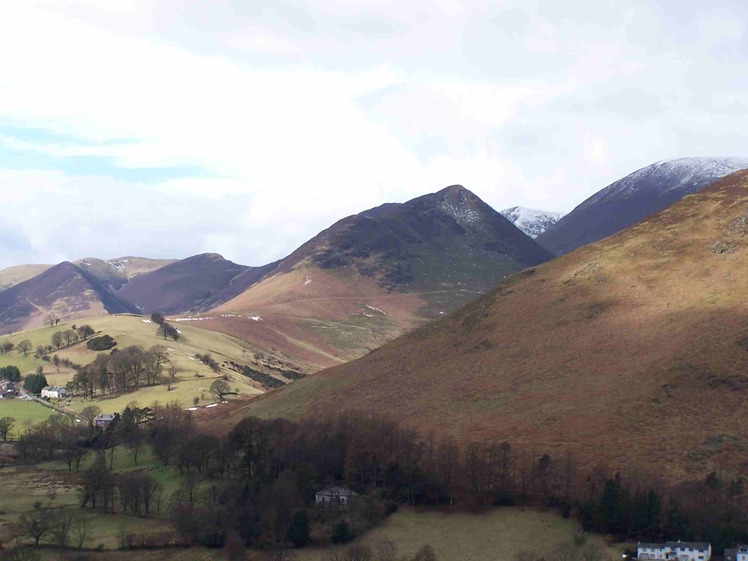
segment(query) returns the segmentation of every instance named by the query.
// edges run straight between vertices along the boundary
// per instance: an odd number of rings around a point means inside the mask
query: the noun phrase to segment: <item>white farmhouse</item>
[[[712,549],[709,543],[694,542],[668,541],[663,544],[643,543],[639,543],[637,547],[637,558],[644,560],[671,561],[710,561],[712,554]],[[748,561],[748,555],[745,559],[741,559],[741,561]]]
[[[61,387],[53,387],[47,386],[41,390],[41,397],[44,398],[62,399],[70,396],[70,393],[65,388]]]
[[[726,549],[723,557],[724,561],[748,561],[748,545],[739,545],[734,549]]]
[[[317,505],[321,505],[331,503],[343,505],[347,505],[351,497],[359,495],[347,487],[335,486],[320,491],[316,493],[316,499],[315,501]]]

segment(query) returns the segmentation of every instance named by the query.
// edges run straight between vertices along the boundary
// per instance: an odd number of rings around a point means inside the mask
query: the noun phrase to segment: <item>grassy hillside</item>
[[[748,458],[748,421],[742,411],[748,387],[748,276],[748,172],[738,172],[622,233],[512,277],[484,297],[452,315],[393,342],[356,361],[326,371],[257,399],[226,422],[231,423],[244,414],[310,416],[345,402],[348,407],[377,411],[405,421],[422,430],[450,433],[462,439],[504,439],[550,451],[570,450],[580,457],[620,466],[642,465],[670,477],[699,476],[715,469],[738,469]]]
[[[257,359],[258,347],[227,335],[197,327],[190,322],[178,323],[182,335],[179,341],[166,340],[156,335],[157,327],[145,317],[129,315],[103,316],[78,320],[76,325],[89,324],[101,335],[108,334],[118,342],[117,349],[137,344],[146,348],[163,343],[169,350],[169,360],[180,369],[176,382],[170,391],[163,385],[142,388],[137,391],[113,396],[98,397],[93,400],[68,399],[59,404],[76,411],[94,402],[107,412],[122,411],[132,400],[144,405],[157,401],[179,400],[186,406],[192,404],[194,398],[199,397],[201,406],[216,400],[209,392],[210,384],[220,376],[228,376],[231,387],[238,389],[240,396],[255,395],[263,391],[263,387],[258,383],[226,367],[223,363],[230,361],[273,373],[267,366],[268,359]],[[18,366],[22,373],[31,373],[41,365],[49,383],[53,385],[64,385],[74,377],[74,371],[64,367],[58,369],[52,364],[33,357],[33,352],[26,356],[16,350],[0,356],[0,367],[12,364]],[[15,344],[24,339],[31,340],[33,347],[49,344],[51,336],[55,331],[69,329],[72,324],[60,324],[54,328],[47,327],[32,331],[0,337],[0,342],[9,341]],[[93,361],[97,353],[87,349],[84,341],[55,352],[62,358],[66,358],[76,364],[85,365]],[[216,373],[193,357],[197,353],[203,354],[210,353],[222,366],[221,371]],[[5,406],[5,402],[0,402],[0,414]]]
[[[562,544],[570,542],[579,531],[578,525],[573,521],[562,518],[552,511],[546,512],[530,509],[505,508],[491,510],[482,514],[452,513],[441,511],[417,511],[405,509],[389,518],[381,525],[353,543],[374,546],[382,540],[391,540],[397,547],[398,555],[412,559],[421,546],[428,544],[432,546],[440,561],[515,561],[517,553],[532,551],[547,559],[551,557]],[[301,550],[296,558],[300,561],[321,561],[326,550]],[[601,541],[598,537],[590,536],[592,541]]]
[[[17,420],[11,433],[14,437],[21,433],[27,424],[34,424],[45,420],[56,411],[30,400],[13,399],[13,400],[4,399],[0,401],[0,418],[5,417],[11,417]]]

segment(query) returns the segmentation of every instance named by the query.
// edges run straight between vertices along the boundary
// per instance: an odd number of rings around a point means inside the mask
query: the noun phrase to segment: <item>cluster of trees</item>
[[[96,333],[94,329],[89,325],[85,325],[78,327],[73,324],[72,328],[67,330],[54,332],[51,337],[51,344],[57,349],[74,344],[80,341],[84,341],[88,339]]]
[[[177,342],[180,336],[179,330],[167,322],[163,314],[159,312],[155,312],[151,314],[151,321],[158,326],[157,331],[157,336],[162,336],[165,340],[170,338]]]
[[[670,487],[646,488],[630,480],[625,480],[618,474],[604,483],[598,496],[589,500],[580,500],[578,504],[578,517],[586,529],[611,534],[622,540],[654,540],[675,539],[710,542],[715,549],[721,549],[735,543],[743,543],[748,536],[745,522],[748,511],[748,498],[745,492],[746,480],[741,476],[720,476],[713,471],[704,481],[689,481]]]
[[[0,344],[0,354],[5,354],[9,353],[15,349],[20,353],[21,353],[26,357],[33,347],[32,341],[25,339],[15,345],[11,341],[6,341]]]
[[[36,508],[29,513],[23,514],[19,520],[19,524],[25,534],[33,540],[36,546],[43,540],[59,548],[65,548],[73,546],[79,549],[83,548],[89,535],[89,521],[82,513],[75,513],[69,510],[61,509],[44,508],[37,502]]]
[[[56,457],[66,461],[71,472],[88,453],[96,456],[93,466],[83,471],[81,505],[109,512],[124,511],[146,516],[167,508],[180,543],[221,547],[229,535],[237,535],[245,545],[270,548],[346,542],[379,522],[401,504],[482,506],[499,505],[541,505],[558,507],[564,516],[576,515],[586,529],[612,534],[620,539],[650,541],[673,539],[710,541],[715,548],[748,540],[744,520],[748,511],[743,480],[713,473],[706,480],[671,487],[639,470],[623,474],[601,466],[590,469],[568,453],[553,457],[502,442],[460,443],[448,437],[425,436],[378,416],[348,413],[298,422],[244,418],[227,434],[202,433],[182,405],[174,402],[147,408],[129,407],[103,430],[92,425],[98,407],[84,413],[87,422],[76,425],[58,415],[24,434],[18,448],[23,460],[40,461]],[[173,466],[182,476],[181,486],[172,496],[163,497],[163,489],[146,471],[123,476],[111,473],[115,446],[127,450],[135,463],[144,446],[149,446],[165,466]],[[359,493],[346,507],[315,505],[315,492],[332,484],[346,484]]]
[[[107,335],[102,336],[93,338],[87,341],[86,345],[89,350],[98,351],[105,351],[113,349],[117,344],[117,343],[111,336]]]
[[[70,390],[84,395],[88,397],[126,391],[135,390],[142,386],[151,386],[161,383],[171,383],[173,377],[165,378],[161,375],[169,362],[168,349],[162,345],[155,345],[147,349],[136,345],[113,351],[109,354],[99,354],[93,362],[85,367],[79,367],[72,381],[68,385]]]
[[[36,373],[30,374],[25,377],[23,386],[26,391],[33,394],[40,394],[42,389],[49,385],[45,376],[42,371],[37,371]]]
[[[8,437],[16,423],[16,419],[12,417],[7,416],[0,418],[0,439],[3,441],[7,441]]]
[[[217,373],[220,372],[220,364],[214,359],[210,353],[203,354],[197,353],[194,356],[197,360],[211,368],[212,371]]]
[[[13,382],[19,382],[21,379],[21,375],[20,371],[16,366],[12,365],[8,365],[8,366],[0,368],[0,380],[8,381]]]

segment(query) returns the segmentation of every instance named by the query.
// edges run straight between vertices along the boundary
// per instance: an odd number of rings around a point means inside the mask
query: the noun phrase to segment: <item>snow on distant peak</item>
[[[748,168],[748,158],[720,158],[691,157],[659,161],[644,168],[640,169],[613,183],[586,201],[581,206],[586,206],[610,198],[620,199],[629,197],[644,187],[649,191],[661,194],[671,191],[682,192],[686,194],[694,192],[710,183],[737,171]]]
[[[531,238],[536,238],[561,219],[564,215],[564,213],[545,211],[516,206],[501,211],[501,214]]]

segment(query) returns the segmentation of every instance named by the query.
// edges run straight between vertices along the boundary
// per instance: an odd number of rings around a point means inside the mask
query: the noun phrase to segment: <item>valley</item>
[[[601,561],[627,547],[605,548],[612,540],[675,532],[684,537],[706,535],[721,548],[730,543],[741,500],[729,490],[739,484],[748,437],[740,413],[746,366],[743,262],[748,254],[748,170],[731,174],[619,233],[556,257],[535,242],[564,223],[550,213],[514,208],[506,219],[460,185],[401,204],[387,204],[339,221],[283,259],[263,267],[243,267],[212,253],[177,261],[128,258],[128,264],[90,259],[63,263],[22,281],[32,268],[0,275],[14,285],[2,291],[7,334],[0,337],[0,367],[17,366],[25,378],[42,373],[48,386],[68,387],[70,395],[48,400],[54,409],[21,398],[0,401],[0,418],[14,418],[0,453],[0,478],[11,490],[0,504],[0,532],[23,545],[23,521],[35,516],[77,520],[98,535],[97,549],[192,547],[191,554],[214,558],[213,543],[228,551],[240,542],[263,550],[272,544],[298,548],[297,559],[348,558],[388,545],[410,559],[434,553],[445,558],[494,559],[501,543],[509,559],[584,555]],[[361,497],[353,511],[328,512],[315,505],[311,492],[332,480],[351,485]],[[156,492],[157,513],[129,494],[130,484]],[[43,508],[30,482],[36,479],[58,492]],[[100,472],[104,504],[90,503],[92,478]],[[102,426],[84,425],[92,407],[106,414]],[[256,476],[251,500],[235,486]],[[520,549],[513,538],[533,535],[533,549]],[[88,348],[90,341],[109,338],[104,351]],[[702,504],[689,501],[687,487],[706,497]],[[580,538],[579,528],[610,537]],[[160,357],[155,371],[148,366],[149,356]],[[80,500],[89,511],[73,516]],[[624,514],[611,519],[608,508]]]
[[[85,394],[52,401],[56,407],[74,414],[91,405],[99,406],[106,413],[121,412],[133,402],[146,406],[156,402],[166,403],[172,401],[181,402],[186,408],[195,405],[203,407],[221,401],[209,390],[214,381],[225,378],[239,397],[257,395],[266,389],[260,378],[254,379],[242,374],[238,366],[249,366],[280,384],[288,383],[291,379],[282,377],[283,364],[277,357],[260,358],[258,348],[227,335],[202,329],[190,324],[177,324],[181,335],[178,341],[157,336],[157,326],[145,316],[120,315],[87,318],[82,322],[92,327],[97,336],[108,335],[117,343],[116,349],[138,346],[147,349],[157,344],[165,347],[167,360],[154,385],[141,385],[137,390],[121,391],[103,394],[97,391],[93,398],[85,398]],[[74,368],[64,365],[65,361],[84,367],[93,362],[100,353],[87,349],[85,340],[50,352],[47,361],[35,356],[33,350],[27,355],[15,350],[0,355],[0,368],[15,364],[24,376],[41,368],[50,386],[65,386],[74,380],[76,372]],[[37,421],[45,419],[54,412],[37,404],[16,399],[0,401],[0,417],[5,416],[4,410],[14,409],[9,414],[17,419],[16,430],[23,431],[25,418]],[[53,328],[49,327],[0,338],[0,342],[17,344],[23,340],[30,340],[33,349],[50,344],[50,339],[53,333],[70,329],[73,325],[60,323]],[[218,373],[195,357],[209,353],[219,365]],[[168,376],[167,367],[175,369],[174,379],[168,385],[164,379]],[[57,356],[62,363],[56,366],[49,357]]]

